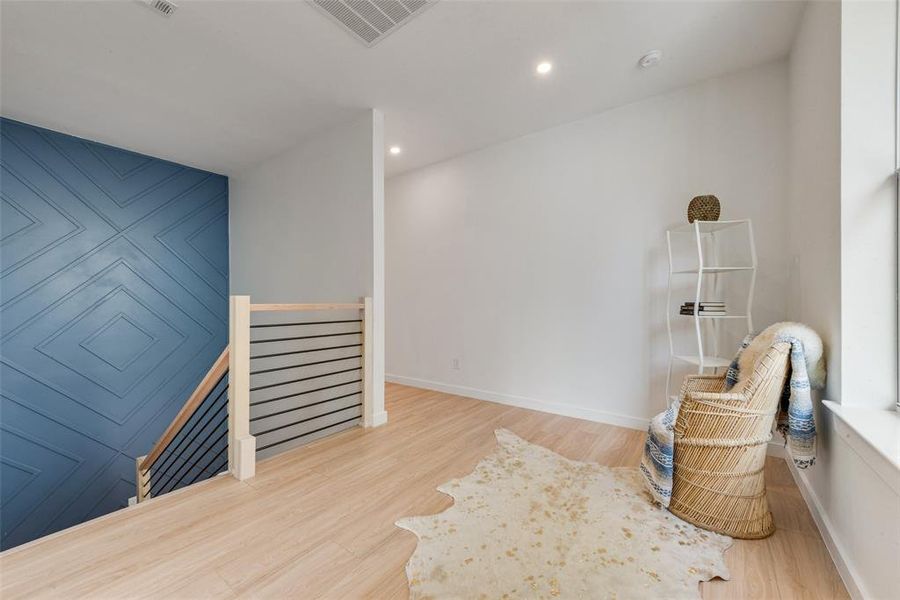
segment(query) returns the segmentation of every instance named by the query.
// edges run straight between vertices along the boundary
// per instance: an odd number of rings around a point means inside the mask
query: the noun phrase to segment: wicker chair
[[[737,538],[758,539],[771,535],[775,528],[767,500],[763,473],[767,447],[789,366],[790,344],[781,342],[773,345],[756,363],[751,379],[742,388],[731,393],[724,392],[725,376],[687,376],[681,390],[682,400],[675,427],[673,488],[669,510],[677,516],[700,527]]]

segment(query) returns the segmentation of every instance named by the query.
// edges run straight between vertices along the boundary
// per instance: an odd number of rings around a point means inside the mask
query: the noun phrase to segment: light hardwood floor
[[[5,598],[61,597],[119,598],[124,597],[187,598],[267,597],[272,598],[406,598],[407,590],[404,566],[415,547],[415,536],[392,525],[401,516],[440,512],[452,502],[434,488],[449,479],[467,474],[494,446],[493,430],[501,426],[570,458],[615,466],[637,466],[644,436],[641,432],[407,387],[387,385],[388,425],[371,431],[353,429],[259,463],[257,477],[241,483],[225,475],[99,519],[0,555],[0,596]],[[726,555],[733,579],[701,584],[703,598],[847,598],[847,594],[783,460],[770,459],[766,472],[778,532],[764,541],[737,541]]]

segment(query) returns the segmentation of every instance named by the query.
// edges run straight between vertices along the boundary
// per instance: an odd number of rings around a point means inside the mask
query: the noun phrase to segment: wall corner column
[[[384,149],[385,145],[384,126],[384,115],[380,110],[372,109],[372,206],[373,226],[372,268],[373,272],[372,289],[372,333],[371,337],[372,343],[372,422],[370,426],[378,426],[387,423],[387,413],[384,406],[385,366],[385,206],[384,183]]]

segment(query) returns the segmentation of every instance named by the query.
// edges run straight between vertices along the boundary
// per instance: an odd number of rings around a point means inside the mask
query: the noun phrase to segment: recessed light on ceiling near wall
[[[396,156],[402,153],[402,151],[401,147],[394,145],[396,146],[391,146],[389,149],[389,153],[392,155]]]
[[[537,74],[542,75],[547,75],[552,71],[553,67],[552,63],[548,61],[542,61],[536,65],[535,71],[536,69]]]
[[[662,52],[659,50],[652,50],[644,55],[640,58],[638,63],[640,67],[646,69],[658,65],[662,58]]]

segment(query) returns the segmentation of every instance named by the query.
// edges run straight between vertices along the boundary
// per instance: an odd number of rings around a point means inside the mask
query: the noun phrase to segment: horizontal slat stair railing
[[[220,473],[225,467],[239,481],[255,476],[256,461],[359,424],[369,428],[374,424],[373,389],[373,310],[371,297],[352,303],[251,303],[249,296],[230,296],[229,343],[149,452],[136,460],[136,496],[138,503]],[[281,315],[293,312],[327,314],[293,319]],[[271,314],[260,322],[250,325],[253,313]],[[256,436],[262,436],[258,448]]]
[[[371,386],[366,384],[367,374],[372,372],[365,359],[370,358],[371,332],[366,336],[367,324],[371,327],[371,301],[364,298],[355,303],[251,304],[250,310],[256,318],[250,326],[251,334],[249,341],[251,367],[250,432],[256,440],[257,461],[352,427],[366,424],[365,411]],[[294,317],[283,313],[303,313]]]
[[[229,348],[226,347],[206,374],[150,451],[143,457],[139,457],[137,464],[137,501],[141,502],[150,496],[150,472],[160,457],[168,448],[189,421],[227,373],[229,365]]]

